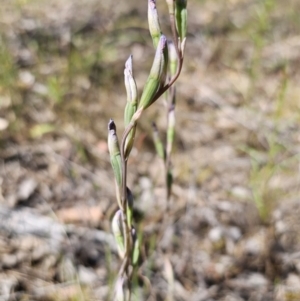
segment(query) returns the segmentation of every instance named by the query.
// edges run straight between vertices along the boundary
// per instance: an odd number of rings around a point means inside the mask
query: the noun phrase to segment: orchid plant
[[[127,164],[134,142],[137,124],[144,111],[157,101],[164,94],[169,94],[167,137],[166,142],[166,146],[161,142],[155,124],[153,133],[154,137],[155,146],[159,156],[163,159],[165,168],[167,199],[169,199],[171,194],[172,176],[170,164],[171,151],[174,138],[175,116],[174,112],[175,108],[175,93],[174,84],[178,78],[182,69],[186,39],[187,17],[187,0],[166,0],[170,19],[170,23],[172,34],[172,39],[168,40],[161,30],[156,4],[156,0],[148,0],[148,19],[149,29],[155,50],[155,54],[152,66],[142,92],[141,97],[138,96],[138,91],[135,79],[133,73],[133,59],[131,54],[125,64],[124,75],[125,86],[127,95],[127,101],[124,112],[124,129],[120,144],[117,135],[116,126],[112,118],[108,124],[108,145],[111,163],[115,177],[116,191],[116,197],[119,209],[115,214],[112,220],[112,230],[117,244],[119,256],[122,261],[115,285],[114,300],[119,301],[128,301],[131,299],[133,271],[137,268],[139,256],[139,244],[133,218],[133,209],[134,201],[132,192],[127,186]]]

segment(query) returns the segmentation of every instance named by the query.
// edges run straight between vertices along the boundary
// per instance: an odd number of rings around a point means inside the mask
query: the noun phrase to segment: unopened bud
[[[150,76],[155,79],[161,79],[162,76],[165,71],[166,67],[168,63],[168,52],[167,41],[166,36],[162,35],[159,40],[159,42],[157,46],[155,57],[150,71]]]
[[[112,230],[117,244],[119,255],[123,260],[125,253],[123,229],[122,218],[122,211],[120,210],[118,210],[115,214],[112,220]]]
[[[120,150],[117,136],[116,131],[116,127],[114,122],[111,118],[108,124],[108,146],[110,157],[111,164],[114,172],[115,177],[118,187],[122,186],[121,185],[122,178],[121,173],[121,161]]]
[[[187,24],[187,8],[186,10],[187,5],[187,1],[185,0],[176,0],[176,25],[179,37],[180,37],[180,41],[182,42],[186,36]]]
[[[159,19],[156,7],[156,0],[148,0],[148,21],[150,34],[152,38],[155,49],[156,48],[158,44],[161,34],[160,24],[159,23]]]
[[[131,54],[125,64],[124,74],[124,78],[127,95],[127,103],[124,112],[124,120],[125,128],[128,126],[133,116],[137,109],[138,95],[136,83],[133,76],[132,60],[132,56]],[[125,148],[125,159],[127,159],[130,153],[134,143],[135,134],[136,130],[136,126],[134,126],[128,135],[126,139]]]
[[[131,105],[130,106],[127,110],[127,115],[126,112],[124,117],[125,123],[126,127],[129,123],[133,114],[135,112],[133,107],[135,106],[136,108],[137,104],[137,88],[136,83],[133,76],[132,63],[132,55],[130,55],[125,64],[124,74],[124,78],[125,86],[127,94],[127,103]]]
[[[155,57],[150,72],[150,74],[146,83],[139,103],[138,108],[141,108],[145,109],[149,107],[153,102],[154,97],[156,93],[160,86],[164,84],[168,62],[168,53],[167,40],[165,36],[161,35],[156,51]]]

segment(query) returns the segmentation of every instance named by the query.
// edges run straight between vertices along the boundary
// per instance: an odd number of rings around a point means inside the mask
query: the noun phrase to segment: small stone
[[[2,296],[5,296],[9,297],[11,293],[17,285],[18,283],[18,279],[15,277],[10,276],[6,274],[2,274],[1,272],[0,277],[0,299],[1,301],[4,300],[8,300],[9,298],[6,299],[5,297],[2,299]]]
[[[265,231],[260,231],[260,232],[256,234],[247,240],[245,244],[245,252],[250,255],[260,255],[265,251],[266,243],[266,235]]]
[[[32,87],[35,81],[35,76],[34,78],[33,74],[28,71],[20,71],[19,74],[19,84],[21,88],[28,89]]]
[[[282,234],[288,230],[288,228],[285,222],[281,220],[278,220],[275,224],[275,228],[276,234]]]
[[[76,206],[78,207],[65,208],[61,209],[55,213],[60,221],[66,224],[73,223],[73,224],[84,223],[89,223],[90,225],[97,226],[102,218],[103,218],[103,214],[102,209],[100,206]]]
[[[211,241],[215,243],[215,242],[219,242],[222,238],[223,234],[223,231],[221,227],[215,227],[211,229],[208,233],[208,237]]]
[[[43,244],[44,245],[41,245],[35,249],[34,250],[32,253],[32,260],[36,261],[40,260],[47,255],[48,255],[50,250],[48,246]]]
[[[17,265],[18,262],[17,257],[15,254],[4,254],[1,259],[3,269],[4,268],[11,268]]]
[[[293,273],[290,273],[287,278],[286,283],[289,288],[296,290],[299,292],[300,292],[300,277],[297,275]]]
[[[236,186],[232,188],[231,192],[232,196],[233,196],[239,199],[250,199],[251,197],[251,193],[247,188],[240,186]]]
[[[248,277],[247,282],[249,286],[249,287],[258,288],[262,288],[267,286],[268,285],[268,281],[265,277],[265,276],[259,273],[253,273]]]
[[[16,266],[21,262],[27,257],[27,254],[23,252],[19,252],[15,254],[4,254],[1,260],[3,269],[4,268],[12,268]]]
[[[6,119],[2,118],[0,118],[0,131],[2,131],[6,129],[8,127],[9,123]]]
[[[31,178],[27,178],[20,183],[17,194],[17,197],[19,201],[24,201],[28,199],[34,192],[37,187],[38,184],[35,179]]]
[[[80,283],[88,285],[92,285],[97,279],[98,278],[96,273],[91,269],[80,265],[78,269],[78,275]]]
[[[229,227],[226,232],[227,236],[233,240],[233,241],[237,241],[241,238],[242,234],[240,228],[233,226],[231,227]]]
[[[231,211],[233,206],[231,202],[227,201],[221,201],[217,203],[217,208],[222,211],[227,212]]]
[[[33,86],[32,90],[34,90],[32,91],[40,95],[45,96],[48,94],[48,90],[46,86],[40,83],[35,83]]]

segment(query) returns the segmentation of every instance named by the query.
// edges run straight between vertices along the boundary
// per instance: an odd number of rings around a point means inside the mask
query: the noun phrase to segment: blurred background
[[[129,186],[135,194],[135,212],[140,237],[143,242],[140,273],[148,277],[152,284],[151,294],[142,281],[135,281],[134,300],[259,301],[285,301],[300,300],[300,178],[299,174],[300,118],[300,2],[296,0],[188,0],[188,35],[184,67],[177,83],[176,136],[173,157],[174,182],[171,211],[167,225],[161,225],[165,204],[161,161],[156,155],[152,140],[151,121],[157,122],[161,137],[165,136],[166,111],[162,99],[149,108],[139,123],[135,145],[129,161]],[[114,118],[120,137],[123,130],[123,111],[127,100],[122,76],[125,61],[131,53],[134,59],[134,73],[140,92],[146,80],[154,53],[147,25],[147,1],[51,0],[0,0],[0,276],[0,300],[109,300],[120,263],[110,228],[110,219],[117,208],[113,175],[107,150],[107,123],[110,118]],[[170,37],[165,1],[157,1],[163,32]]]

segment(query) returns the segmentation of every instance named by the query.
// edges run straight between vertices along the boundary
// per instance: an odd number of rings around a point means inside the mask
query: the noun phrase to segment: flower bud
[[[187,8],[186,10],[187,5],[187,1],[185,0],[176,0],[176,25],[179,37],[180,37],[180,41],[182,42],[186,36],[187,24]]]
[[[139,103],[138,108],[142,108],[145,109],[149,107],[153,102],[156,93],[159,87],[163,85],[165,81],[168,62],[168,53],[167,40],[165,36],[161,35],[156,51],[155,57],[150,72],[150,74],[146,83]]]
[[[111,164],[114,172],[115,177],[118,187],[121,187],[122,176],[121,175],[121,161],[120,150],[117,136],[116,131],[116,127],[114,122],[111,118],[108,124],[108,146],[110,157]]]
[[[138,96],[137,88],[136,83],[133,76],[132,63],[132,55],[130,55],[125,64],[124,74],[124,78],[125,86],[127,94],[127,107],[126,105],[124,117],[125,125],[126,126],[130,123],[132,115],[135,113],[137,104]]]
[[[120,210],[118,210],[115,214],[112,220],[112,230],[117,244],[119,255],[123,260],[125,253],[123,229],[122,218],[122,211]]]
[[[161,79],[161,78],[163,74],[166,70],[165,70],[168,63],[168,53],[167,40],[165,36],[161,35],[156,51],[153,63],[150,72],[150,76],[154,79]]]
[[[136,83],[133,76],[132,65],[132,55],[130,55],[125,64],[124,74],[124,78],[127,95],[127,102],[124,113],[124,122],[126,128],[129,124],[133,116],[137,109],[138,95]],[[128,158],[129,155],[133,146],[136,129],[135,125],[128,135],[126,139],[125,148],[125,158]]]
[[[148,0],[148,21],[150,34],[152,38],[155,49],[156,48],[159,42],[160,37],[161,35],[161,31],[159,21],[159,19],[156,7],[156,0]]]

